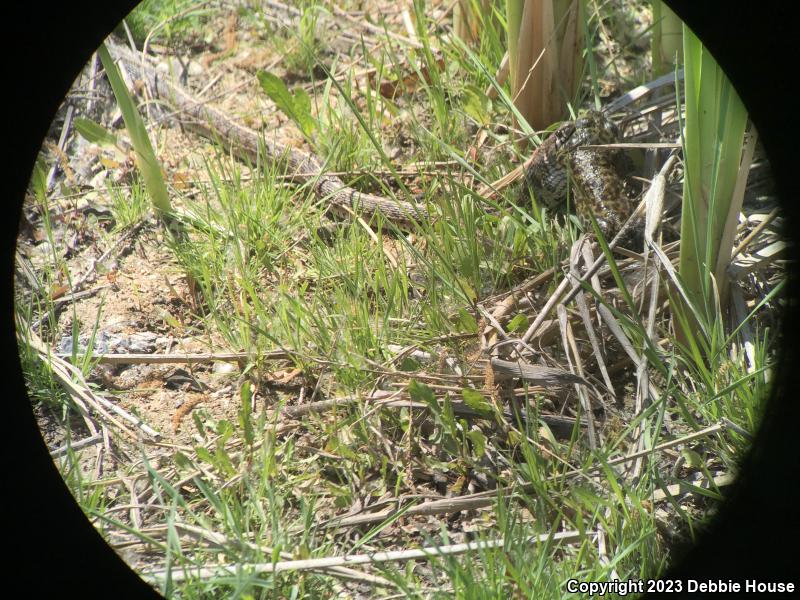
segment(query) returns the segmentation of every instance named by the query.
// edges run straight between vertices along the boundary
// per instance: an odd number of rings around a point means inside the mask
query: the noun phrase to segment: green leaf
[[[467,405],[471,408],[486,416],[491,416],[493,413],[492,406],[479,391],[469,388],[463,388],[461,392],[462,397]]]
[[[220,419],[217,424],[216,431],[220,438],[221,439],[217,441],[224,444],[231,436],[234,432],[234,428],[230,421],[224,419]]]
[[[171,205],[159,162],[156,157],[143,121],[116,65],[113,61],[105,45],[101,45],[97,51],[118,104],[134,148],[137,167],[145,182],[146,187],[156,209],[163,215],[171,213]]]
[[[474,451],[475,455],[479,458],[483,456],[485,451],[486,443],[486,438],[480,430],[476,429],[473,429],[467,432],[467,436],[470,440],[474,447]]]
[[[528,323],[529,321],[526,315],[519,313],[508,323],[507,328],[508,332],[513,332],[525,329],[527,329]]]
[[[263,89],[281,111],[293,118],[294,104],[294,99],[283,81],[278,77],[266,71],[258,71],[257,77]]]
[[[477,323],[473,315],[462,308],[457,309],[457,315],[455,321],[460,328],[461,331],[471,333],[477,333]]]
[[[408,385],[408,389],[411,399],[418,402],[425,402],[430,405],[433,404],[437,404],[436,401],[435,395],[432,389],[426,385],[417,381],[416,379],[412,379]]]
[[[464,112],[480,125],[488,125],[491,121],[490,117],[491,111],[491,101],[481,89],[474,85],[470,85],[465,88],[465,94],[466,98],[463,106]]]
[[[468,298],[470,302],[475,302],[477,298],[477,294],[475,290],[465,277],[457,277],[457,280],[467,298]]]
[[[306,137],[310,138],[315,130],[317,123],[311,115],[311,104],[310,97],[304,89],[298,88],[294,95],[294,105],[297,122]]]
[[[216,460],[215,463],[216,467],[225,473],[228,477],[232,476],[237,472],[223,446],[218,444],[214,455]]]
[[[215,465],[215,461],[208,449],[202,446],[196,446],[195,451],[196,455],[202,460],[212,465]]]
[[[194,411],[190,414],[192,414],[193,421],[198,432],[200,436],[204,439],[206,439],[206,434],[205,427],[201,418],[198,411]]]
[[[75,118],[74,125],[79,134],[90,143],[94,143],[103,146],[113,146],[117,144],[117,140],[116,136],[101,125],[90,119],[84,118]]]
[[[701,469],[705,466],[705,462],[701,456],[695,451],[688,448],[683,448],[681,451],[681,456],[686,460],[686,464],[695,469]]]
[[[307,139],[312,142],[311,137],[317,125],[316,121],[311,114],[311,105],[309,96],[304,90],[300,89],[293,95],[280,78],[266,71],[258,71],[257,76],[262,88],[281,111],[285,114],[296,124]]]
[[[39,157],[34,166],[31,182],[33,188],[36,196],[42,202],[46,200],[47,192],[47,168],[45,162]]]
[[[192,462],[183,452],[177,451],[173,456],[173,460],[176,466],[180,468],[187,468],[192,466]]]
[[[560,446],[552,432],[550,428],[544,421],[540,421],[539,435],[548,441],[553,448],[557,448]]]

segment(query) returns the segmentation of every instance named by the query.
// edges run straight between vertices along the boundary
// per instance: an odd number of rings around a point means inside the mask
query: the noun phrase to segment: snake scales
[[[367,214],[380,212],[387,218],[400,225],[421,219],[426,213],[425,209],[405,201],[389,199],[357,191],[343,183],[339,177],[324,173],[323,163],[316,157],[294,148],[277,144],[254,131],[234,121],[223,113],[194,98],[168,76],[159,72],[140,55],[126,47],[109,41],[107,45],[110,53],[125,69],[131,78],[143,80],[153,96],[173,106],[181,116],[181,122],[189,128],[212,140],[225,142],[236,156],[255,163],[261,151],[268,160],[286,164],[287,174],[301,179],[314,178],[314,191],[320,198],[326,198],[335,208],[357,210]]]
[[[536,151],[538,155],[531,162],[525,174],[526,187],[536,199],[552,209],[561,209],[567,203],[568,181],[572,180],[574,205],[579,216],[587,220],[593,215],[605,237],[610,240],[618,231],[636,208],[631,198],[635,192],[627,177],[633,166],[629,156],[620,148],[592,147],[619,142],[621,138],[617,127],[601,112],[592,111],[574,121],[568,121],[551,134]]]
[[[142,79],[154,97],[173,106],[180,115],[183,124],[211,140],[225,142],[236,156],[254,162],[262,151],[266,159],[286,164],[287,174],[300,179],[313,179],[315,193],[329,202],[334,210],[340,213],[355,210],[369,216],[379,212],[398,226],[405,226],[428,216],[426,208],[412,203],[360,192],[348,186],[337,176],[324,173],[323,164],[317,157],[294,148],[281,145],[234,121],[223,113],[194,98],[168,76],[159,72],[139,54],[122,45],[108,41],[107,46],[111,54],[134,80]],[[625,167],[622,151],[582,147],[620,141],[617,129],[599,112],[590,112],[587,116],[565,123],[544,141],[528,162],[525,178],[527,187],[538,200],[553,208],[562,207],[566,201],[568,179],[572,179],[577,213],[584,217],[593,213],[606,237],[613,235],[631,213],[630,193],[624,175]]]

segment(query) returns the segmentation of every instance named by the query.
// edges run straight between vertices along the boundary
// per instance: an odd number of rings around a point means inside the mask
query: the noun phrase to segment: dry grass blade
[[[382,577],[362,572],[342,566],[311,568],[320,572],[338,576],[343,578],[390,587],[392,583]],[[209,542],[220,548],[229,548],[235,546],[237,542],[215,532],[185,523],[178,522],[174,524],[175,528],[185,532],[197,539]],[[248,549],[267,555],[273,555],[274,551],[272,548],[245,541],[241,541]],[[279,552],[278,555],[285,561],[290,561],[294,558],[287,552]]]
[[[36,167],[20,236],[17,267],[20,352],[34,412],[65,482],[111,546],[166,596],[389,597],[492,596],[561,597],[565,580],[577,573],[587,581],[623,580],[633,566],[641,578],[658,579],[673,558],[668,543],[693,529],[699,515],[712,514],[731,478],[761,416],[759,400],[770,385],[784,267],[768,166],[759,146],[747,186],[745,218],[739,217],[734,272],[749,274],[733,284],[731,322],[709,319],[714,357],[704,364],[681,356],[669,315],[679,242],[662,242],[676,231],[681,171],[669,181],[685,102],[672,74],[623,95],[631,81],[647,81],[648,5],[556,0],[518,2],[546,18],[525,24],[542,45],[525,68],[505,48],[509,12],[491,1],[466,0],[482,25],[475,44],[466,44],[443,23],[457,1],[374,7],[266,0],[263,5],[206,3],[187,9],[147,1],[129,21],[131,51],[108,40],[116,62],[156,121],[149,131],[169,178],[175,217],[187,235],[167,240],[147,211],[147,196],[125,138],[108,134],[120,126],[111,88],[101,74],[92,86],[94,115],[86,115],[85,86],[78,80],[58,116],[80,119],[91,151],[73,153],[76,128]],[[621,212],[637,207],[610,244],[586,228],[591,213],[600,223],[608,193],[585,199],[571,146],[557,156],[569,193],[555,202],[508,183],[585,126],[584,110],[599,110],[623,135],[617,144],[580,146],[585,155],[619,157],[620,202],[643,189]],[[546,97],[540,108],[564,111],[532,130],[501,81],[503,71]],[[644,24],[634,42],[617,34],[630,17]],[[538,148],[523,157],[513,119]],[[49,192],[48,169],[57,162],[54,190]],[[581,77],[579,93],[562,82]],[[90,297],[107,282],[114,292]],[[60,120],[49,131],[54,146]]]
[[[448,514],[466,510],[475,510],[491,506],[501,497],[511,497],[517,492],[533,493],[536,487],[529,484],[520,486],[509,486],[487,491],[464,495],[460,497],[429,501],[414,506],[395,508],[367,514],[336,517],[315,525],[321,528],[338,528],[353,527],[381,522],[401,514],[405,517],[424,515]],[[605,463],[609,466],[625,464],[644,456],[689,443],[696,440],[719,432],[730,426],[726,422],[720,422],[693,433],[658,445],[653,448],[610,459]],[[553,481],[568,477],[589,478],[592,473],[598,474],[602,472],[599,467],[584,469],[571,468],[566,473],[551,477]],[[400,505],[400,498],[395,501]]]
[[[590,385],[584,378],[564,370],[550,367],[534,365],[521,361],[509,361],[497,358],[491,358],[490,363],[496,374],[503,376],[510,376],[521,379],[531,384],[540,386],[544,388],[573,384]]]
[[[557,311],[559,323],[562,334],[562,343],[565,355],[571,371],[577,371],[576,376],[583,377],[583,369],[580,356],[569,321],[568,321],[566,309],[563,305],[559,305]],[[595,429],[593,413],[590,400],[583,387],[575,383],[575,389],[579,399],[581,407],[586,415],[588,426],[589,447],[594,451],[597,447],[597,441]]]
[[[26,331],[27,341],[37,352],[41,360],[50,367],[54,375],[76,402],[80,406],[85,410],[87,405],[96,413],[134,441],[139,441],[139,436],[114,417],[111,413],[115,414],[132,425],[152,441],[159,441],[162,435],[150,427],[144,421],[121,408],[90,389],[79,370],[65,360],[53,355],[27,324],[18,326],[18,330]]]
[[[589,310],[586,300],[586,295],[580,291],[576,297],[576,303],[596,360],[605,384],[612,398],[616,399],[616,394],[608,372],[598,340],[598,336],[595,332],[595,328]],[[594,261],[590,246],[584,243],[581,248],[584,264],[592,264]],[[591,286],[598,295],[601,291],[599,278],[596,275],[591,278]],[[577,276],[577,272],[573,275]]]

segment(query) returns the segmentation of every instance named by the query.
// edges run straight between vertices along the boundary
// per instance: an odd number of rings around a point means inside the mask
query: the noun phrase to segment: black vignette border
[[[6,378],[3,415],[6,423],[2,437],[3,518],[9,559],[3,571],[4,589],[17,589],[27,597],[130,598],[157,598],[161,597],[137,575],[108,547],[80,510],[57,471],[40,434],[25,391],[15,339],[13,308],[13,259],[21,206],[36,157],[58,108],[75,77],[105,37],[137,3],[132,0],[109,2],[77,0],[71,2],[11,3],[3,8],[2,30],[5,115],[3,153],[3,197],[11,212],[2,222],[2,246],[0,308],[0,329]],[[24,597],[17,593],[8,597]]]
[[[796,432],[800,411],[796,395],[800,385],[798,345],[792,342],[793,335],[799,328],[798,301],[800,290],[797,256],[799,224],[797,166],[800,155],[796,141],[800,132],[800,114],[796,112],[791,75],[794,67],[797,9],[795,4],[777,1],[758,2],[666,0],[667,4],[697,35],[714,56],[741,97],[758,132],[773,170],[782,210],[788,222],[785,232],[792,244],[790,256],[794,266],[787,271],[787,308],[781,316],[784,343],[780,349],[775,381],[751,450],[741,461],[739,478],[717,516],[702,533],[694,546],[676,550],[678,557],[664,579],[723,580],[798,581],[800,573],[795,556],[784,551],[776,538],[800,534],[800,519],[796,507],[800,492],[800,454]]]

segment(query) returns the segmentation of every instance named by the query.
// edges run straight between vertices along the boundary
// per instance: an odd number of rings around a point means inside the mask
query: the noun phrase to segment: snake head
[[[574,132],[569,141],[569,148],[574,149],[586,145],[598,145],[619,142],[620,136],[617,126],[606,117],[604,113],[592,110],[578,118],[575,122]]]

